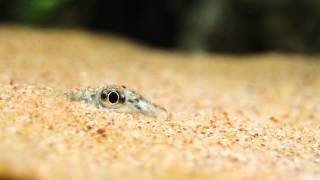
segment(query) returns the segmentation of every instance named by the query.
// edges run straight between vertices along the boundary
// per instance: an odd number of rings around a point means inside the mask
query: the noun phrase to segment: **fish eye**
[[[119,93],[117,91],[113,91],[103,90],[101,94],[101,99],[102,101],[106,101],[110,103],[110,104],[114,104],[118,102],[120,98]]]
[[[109,102],[113,104],[118,102],[119,100],[119,94],[117,92],[113,91],[114,92],[110,92],[108,95]]]

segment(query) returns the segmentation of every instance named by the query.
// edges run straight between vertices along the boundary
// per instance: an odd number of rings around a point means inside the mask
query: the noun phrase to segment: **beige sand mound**
[[[117,178],[142,178],[173,179],[198,178],[203,179],[232,177],[233,178],[320,178],[320,61],[300,56],[268,55],[245,57],[232,57],[170,53],[143,47],[130,42],[105,36],[72,31],[44,30],[2,26],[0,32],[0,173],[3,177],[54,178],[94,179]],[[70,102],[62,95],[65,90],[74,87],[96,86],[105,84],[123,84],[138,91],[150,100],[167,108],[171,114],[168,120],[157,120],[137,114],[106,113],[92,106],[76,102]]]

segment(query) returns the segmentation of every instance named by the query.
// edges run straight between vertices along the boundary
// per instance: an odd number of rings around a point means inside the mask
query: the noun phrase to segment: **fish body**
[[[84,89],[78,90],[72,90],[66,94],[70,100],[76,101],[80,101],[86,103],[95,105],[98,108],[116,112],[133,113],[140,113],[145,115],[159,118],[163,119],[167,119],[167,111],[162,107],[151,102],[145,98],[135,91],[127,88],[123,86],[110,85],[108,86],[103,86],[95,88],[91,88],[89,87]]]

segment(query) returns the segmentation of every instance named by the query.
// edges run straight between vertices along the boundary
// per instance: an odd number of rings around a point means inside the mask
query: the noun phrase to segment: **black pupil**
[[[118,93],[114,92],[110,92],[109,95],[109,102],[112,103],[116,103],[117,102],[119,98]]]

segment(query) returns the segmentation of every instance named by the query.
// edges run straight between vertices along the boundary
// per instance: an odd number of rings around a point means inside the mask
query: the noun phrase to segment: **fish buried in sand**
[[[123,86],[102,86],[104,87],[92,88],[87,88],[80,90],[73,90],[67,93],[67,96],[72,100],[79,101],[95,105],[98,109],[104,109],[116,112],[133,113],[137,112],[145,115],[159,118],[163,119],[167,119],[167,110],[149,101],[142,96],[138,93]]]

